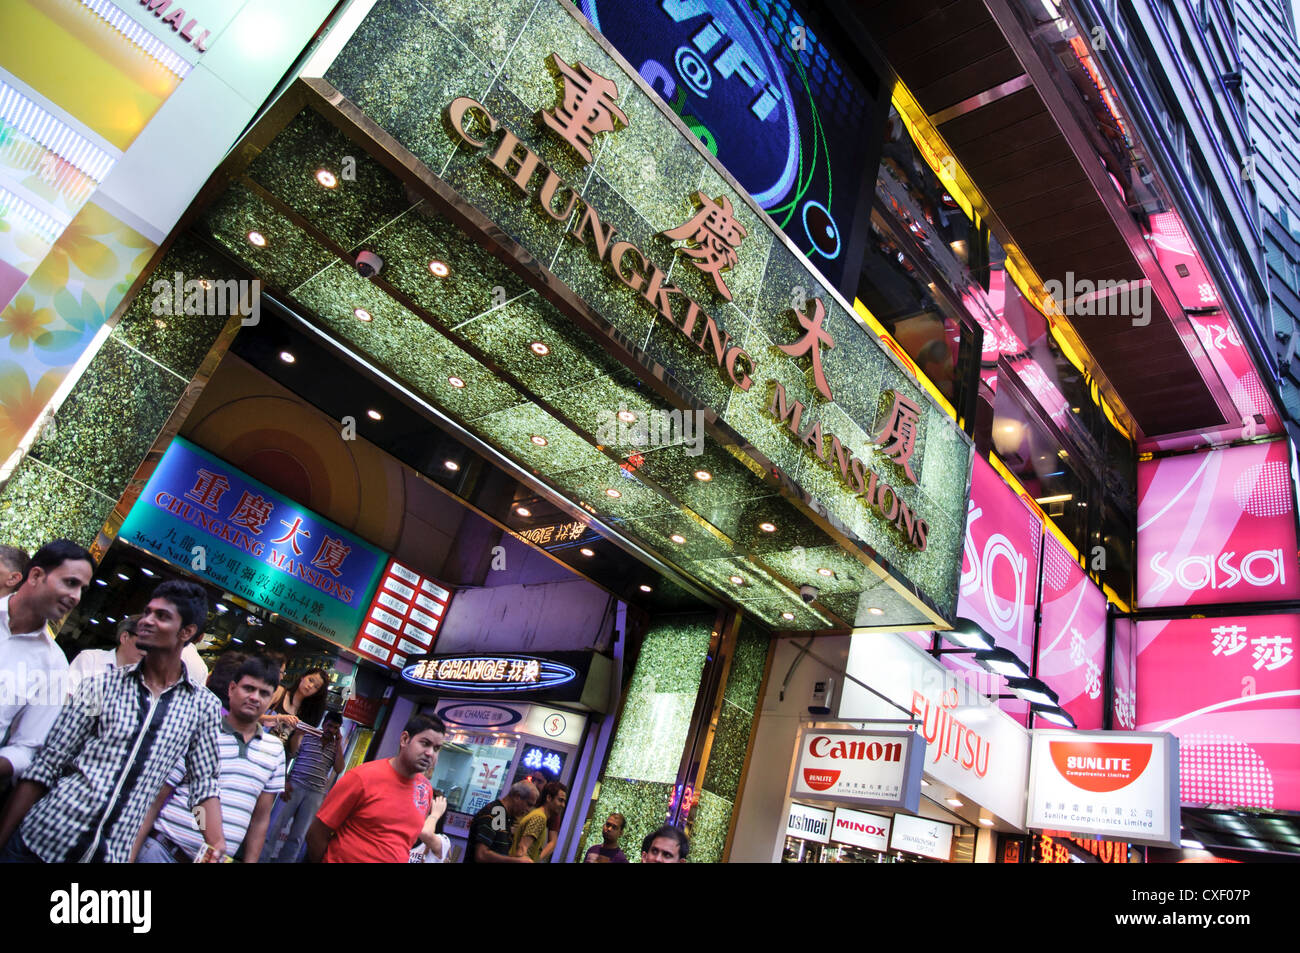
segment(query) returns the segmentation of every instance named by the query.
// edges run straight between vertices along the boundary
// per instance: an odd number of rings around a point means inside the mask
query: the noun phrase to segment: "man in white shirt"
[[[30,561],[26,552],[18,547],[0,545],[0,597],[9,595],[16,591],[25,576]]]
[[[55,540],[42,546],[31,560],[25,579],[17,591],[0,599],[0,788],[24,775],[61,710],[64,701],[68,664],[46,624],[63,618],[77,606],[93,575],[94,565],[89,552],[70,540]]]
[[[143,658],[144,652],[136,647],[136,635],[134,626],[139,616],[128,616],[119,623],[117,629],[118,644],[116,649],[87,649],[82,651],[73,659],[68,674],[66,697],[69,701],[81,681],[94,675],[137,663]]]

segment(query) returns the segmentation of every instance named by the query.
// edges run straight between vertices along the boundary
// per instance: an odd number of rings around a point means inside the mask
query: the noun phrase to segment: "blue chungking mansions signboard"
[[[364,618],[365,612],[387,558],[384,553],[178,436],[171,444],[123,524],[119,538],[338,643],[349,647]]]
[[[639,73],[830,281],[841,288],[851,229],[865,174],[874,178],[883,118],[873,96],[880,94],[878,81],[873,94],[846,70],[788,0],[579,0],[577,7]]]

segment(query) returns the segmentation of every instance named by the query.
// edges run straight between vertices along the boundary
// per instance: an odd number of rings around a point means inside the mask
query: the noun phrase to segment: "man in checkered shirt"
[[[226,849],[218,794],[220,702],[206,688],[191,679],[180,657],[183,647],[200,636],[209,611],[206,594],[200,585],[171,579],[157,587],[136,627],[138,648],[146,654],[141,662],[85,679],[54,724],[41,751],[12,796],[0,824],[0,862],[126,862],[146,812],[173,766],[183,760],[191,794],[189,807],[197,813],[207,841],[219,857]]]

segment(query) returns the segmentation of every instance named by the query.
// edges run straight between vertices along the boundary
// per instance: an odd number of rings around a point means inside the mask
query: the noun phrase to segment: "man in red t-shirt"
[[[389,759],[365,763],[341,775],[322,805],[307,834],[308,860],[330,863],[407,863],[410,851],[417,838],[422,838],[426,819],[433,813],[441,814],[446,808],[446,798],[433,798],[433,787],[425,775],[435,765],[446,734],[445,724],[435,716],[417,715],[405,725],[397,755]]]

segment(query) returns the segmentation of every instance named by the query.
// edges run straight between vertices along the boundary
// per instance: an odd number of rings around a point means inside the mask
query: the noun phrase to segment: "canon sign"
[[[918,801],[925,741],[911,732],[813,731],[801,738],[791,788],[792,797],[815,797],[844,802],[897,806]]]
[[[873,761],[902,761],[902,743],[882,744],[878,742],[869,743],[862,741],[852,742],[834,741],[823,735],[815,736],[810,745],[810,752],[814,758],[851,759]]]

